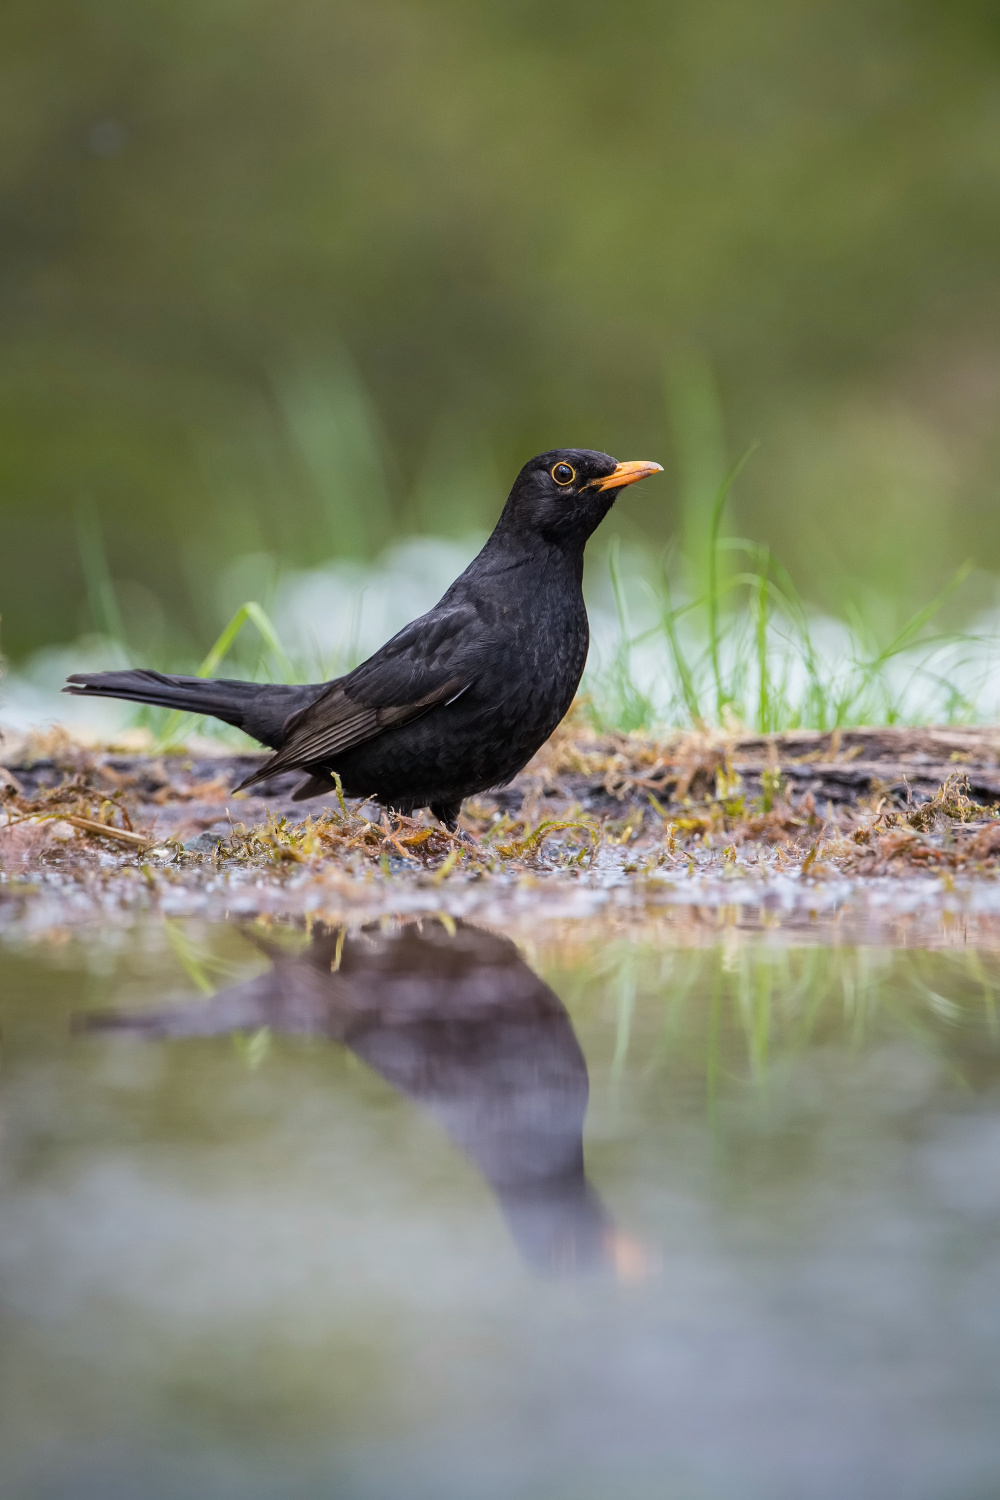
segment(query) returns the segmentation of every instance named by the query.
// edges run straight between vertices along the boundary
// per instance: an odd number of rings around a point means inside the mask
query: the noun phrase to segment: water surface
[[[729,929],[697,949],[648,924],[640,933],[583,922],[539,929],[527,944],[448,918],[350,931],[314,924],[161,923],[0,949],[0,1319],[0,1488],[14,1497],[348,1496],[348,1500],[493,1500],[832,1497],[989,1497],[1000,1489],[1000,1037],[995,1002],[1000,963],[988,952],[822,946]]]

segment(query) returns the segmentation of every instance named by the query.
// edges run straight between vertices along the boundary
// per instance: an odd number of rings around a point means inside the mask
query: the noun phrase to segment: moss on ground
[[[233,796],[230,789],[256,758],[185,751],[158,756],[78,744],[58,733],[8,748],[0,793],[0,860],[7,884],[49,872],[80,880],[132,868],[150,877],[167,868],[207,880],[236,870],[334,867],[360,880],[374,869],[388,876],[420,873],[440,882],[458,873],[479,879],[526,875],[630,877],[655,873],[799,872],[814,879],[840,874],[889,876],[921,870],[993,872],[1000,862],[1000,737],[992,731],[874,729],[761,737],[685,734],[662,737],[597,733],[573,721],[562,727],[511,786],[466,802],[459,835],[447,834],[427,813],[410,818],[342,797],[332,781],[330,798],[306,814],[289,799],[296,777],[272,785],[266,797]]]

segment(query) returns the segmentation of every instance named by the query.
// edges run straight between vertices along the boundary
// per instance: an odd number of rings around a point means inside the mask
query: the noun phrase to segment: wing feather
[[[244,789],[286,769],[324,765],[328,760],[461,695],[476,676],[471,658],[469,626],[476,621],[476,610],[468,604],[438,608],[413,622],[353,672],[329,684],[312,703],[289,717],[284,724],[285,737],[280,750],[236,789]]]
[[[362,744],[390,728],[416,718],[439,704],[454,700],[469,685],[458,678],[450,678],[432,691],[406,704],[390,705],[378,708],[354,703],[342,690],[328,699],[322,698],[299,718],[299,723],[281,749],[234,790],[242,790],[287,769],[322,764],[333,756]]]
[[[378,707],[357,704],[342,690],[331,700],[320,700],[314,705],[315,713],[307,712],[275,758],[284,764],[305,764],[316,762],[357,745],[389,728],[412,719],[435,705],[455,696],[465,686],[460,678],[452,678],[420,697],[403,704]]]

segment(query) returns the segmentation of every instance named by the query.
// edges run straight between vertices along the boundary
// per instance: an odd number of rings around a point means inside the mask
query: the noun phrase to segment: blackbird
[[[413,621],[352,672],[327,683],[292,686],[174,676],[142,669],[70,676],[66,693],[124,699],[211,715],[236,726],[277,752],[235,790],[239,790],[294,768],[309,773],[294,795],[297,801],[330,792],[334,772],[348,795],[370,798],[404,814],[425,806],[449,829],[454,829],[464,797],[507,784],[552,733],[569,708],[584,670],[590,630],[582,590],[584,544],[611,508],[619,489],[662,469],[653,462],[618,462],[603,452],[567,449],[547,452],[529,461],[518,475],[494,531],[476,558],[430,611]]]

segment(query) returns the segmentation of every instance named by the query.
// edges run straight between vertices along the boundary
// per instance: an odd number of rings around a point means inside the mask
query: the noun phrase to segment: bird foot
[[[461,800],[453,802],[438,802],[430,804],[430,813],[439,820],[450,834],[456,835],[458,831],[458,819],[461,808]]]

